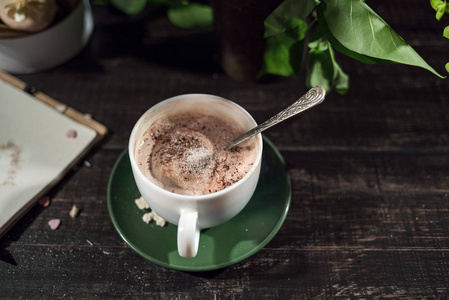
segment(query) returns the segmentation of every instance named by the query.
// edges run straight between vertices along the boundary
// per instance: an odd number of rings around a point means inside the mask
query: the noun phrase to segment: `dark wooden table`
[[[278,147],[285,159],[292,182],[292,203],[284,224],[272,241],[254,256],[221,270],[199,273],[183,272],[162,267],[144,259],[127,246],[113,227],[107,208],[106,189],[113,165],[126,146],[131,129],[138,117],[152,105],[171,96],[194,92],[215,94],[238,102],[260,122],[286,106],[306,90],[302,78],[275,79],[264,83],[243,83],[232,80],[220,70],[212,36],[198,32],[192,33],[174,28],[165,20],[144,21],[138,18],[126,18],[105,8],[95,7],[96,30],[87,48],[67,64],[46,72],[18,77],[59,100],[83,112],[91,114],[111,130],[104,142],[86,157],[92,167],[82,166],[68,175],[50,194],[52,204],[47,208],[37,205],[0,240],[0,297],[50,299],[61,298],[234,299],[293,299],[333,297],[396,298],[423,298],[449,295],[449,82],[418,68],[396,65],[365,65],[346,58],[340,58],[342,67],[351,77],[351,88],[346,96],[331,93],[323,104],[266,132],[266,136]],[[437,22],[427,0],[406,1],[373,1],[373,8],[433,66],[442,73],[449,58],[449,41],[441,36],[448,19]],[[67,214],[74,203],[83,210],[77,219],[71,219]],[[62,226],[53,232],[47,223],[51,218],[62,218]]]

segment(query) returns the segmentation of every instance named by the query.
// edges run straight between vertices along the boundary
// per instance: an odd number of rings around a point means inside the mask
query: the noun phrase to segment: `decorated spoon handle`
[[[252,129],[231,142],[226,146],[226,150],[230,149],[248,138],[261,132],[287,119],[312,107],[320,103],[324,100],[326,93],[325,89],[321,85],[317,85],[309,90],[307,93],[302,96],[295,102],[282,111],[272,117],[263,123]]]

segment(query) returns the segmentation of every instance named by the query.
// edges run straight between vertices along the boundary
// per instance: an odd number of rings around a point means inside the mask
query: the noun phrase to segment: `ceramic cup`
[[[63,20],[56,24],[42,31],[25,36],[16,38],[6,38],[0,39],[0,68],[14,74],[27,74],[47,70],[62,64],[72,58],[84,48],[92,35],[94,24],[89,0],[81,0],[77,7]]]
[[[205,109],[212,114],[229,116],[237,122],[245,130],[249,130],[257,125],[251,115],[241,107],[233,102],[216,96],[201,94],[189,94],[174,97],[163,101],[146,111],[137,122],[132,131],[129,142],[129,155],[133,173],[138,189],[150,208],[167,221],[178,226],[177,236],[178,254],[183,257],[195,257],[197,253],[201,229],[208,228],[222,224],[234,217],[244,208],[251,198],[255,190],[260,174],[262,151],[262,138],[260,134],[255,137],[257,157],[251,169],[241,180],[222,190],[214,193],[196,196],[176,194],[162,188],[144,176],[137,165],[135,157],[139,140],[152,123],[159,118],[165,115],[185,110],[198,108]]]

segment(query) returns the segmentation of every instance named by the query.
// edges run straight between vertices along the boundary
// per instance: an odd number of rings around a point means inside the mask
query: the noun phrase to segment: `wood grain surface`
[[[113,165],[126,146],[131,129],[140,115],[159,101],[182,93],[210,93],[233,100],[248,110],[258,122],[262,122],[294,101],[306,91],[303,78],[272,78],[261,83],[245,83],[232,80],[222,72],[219,66],[213,34],[201,31],[190,32],[174,28],[166,20],[125,17],[105,7],[94,7],[95,33],[87,48],[74,59],[62,66],[45,72],[17,76],[22,80],[79,111],[90,114],[109,128],[110,133],[104,142],[86,157],[91,167],[81,166],[73,171],[50,193],[51,205],[47,208],[37,205],[0,240],[0,298],[19,299],[93,298],[168,299],[287,299],[364,298],[420,299],[447,298],[449,293],[449,83],[420,68],[396,65],[365,65],[339,55],[342,67],[351,77],[351,89],[344,97],[332,92],[321,105],[266,131],[266,136],[278,147],[285,159],[292,182],[292,202],[285,223],[271,242],[257,254],[239,263],[221,270],[199,273],[185,272],[164,268],[142,258],[126,245],[114,228],[107,210],[106,189]],[[444,73],[444,65],[449,59],[449,40],[441,37],[448,20],[436,21],[428,1],[370,1],[371,6],[440,73]],[[51,218],[60,218],[63,222],[58,230],[52,231],[47,224]],[[68,215],[73,203],[82,210],[75,220]]]

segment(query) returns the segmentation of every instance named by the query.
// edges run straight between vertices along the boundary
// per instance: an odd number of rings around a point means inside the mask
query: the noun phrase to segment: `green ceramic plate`
[[[291,192],[290,180],[282,156],[271,142],[264,136],[264,149],[262,161],[261,176],[254,195],[246,207],[235,217],[222,225],[207,229],[201,231],[198,254],[195,258],[183,258],[178,255],[176,245],[177,229],[175,225],[169,224],[164,227],[159,227],[153,222],[147,224],[142,221],[142,217],[145,212],[139,209],[134,202],[140,195],[134,180],[127,151],[123,152],[116,162],[109,180],[107,200],[109,212],[114,226],[122,238],[132,249],[145,258],[164,267],[187,271],[205,271],[223,268],[241,261],[256,253],[261,249],[273,238],[280,228],[286,216],[290,204]]]

